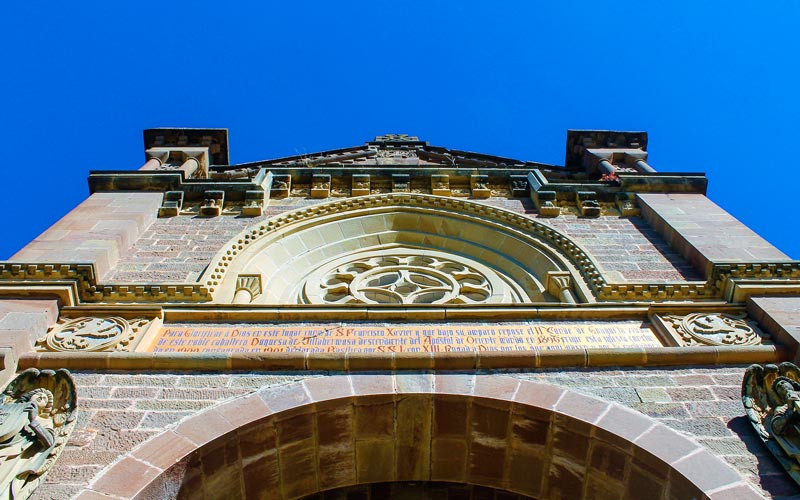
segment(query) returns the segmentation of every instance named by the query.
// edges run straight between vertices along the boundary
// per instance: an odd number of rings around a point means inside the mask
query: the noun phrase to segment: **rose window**
[[[492,295],[492,287],[489,280],[473,267],[440,257],[420,255],[391,255],[364,258],[341,265],[321,276],[306,283],[305,294],[307,301],[331,303],[406,304],[460,304],[480,303],[488,301]]]

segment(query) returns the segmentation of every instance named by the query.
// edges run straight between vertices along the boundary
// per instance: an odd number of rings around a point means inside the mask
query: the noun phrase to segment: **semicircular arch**
[[[267,387],[200,412],[145,442],[97,475],[86,491],[118,498],[298,498],[351,485],[401,481],[437,481],[473,484],[540,498],[638,498],[644,485],[655,498],[760,498],[731,467],[699,444],[649,417],[623,406],[552,385],[498,375],[452,374],[352,374],[312,378],[279,387]]]
[[[421,194],[399,194],[393,193],[338,200],[295,210],[258,223],[239,234],[216,255],[203,279],[217,302],[230,302],[241,285],[240,276],[259,276],[262,292],[253,302],[266,304],[379,302],[476,303],[557,301],[561,299],[548,292],[548,273],[571,276],[570,291],[579,301],[594,302],[593,292],[605,282],[596,265],[583,249],[562,233],[531,218],[502,209],[471,201]],[[364,278],[365,273],[376,277],[371,280]],[[424,255],[434,259],[425,262]]]

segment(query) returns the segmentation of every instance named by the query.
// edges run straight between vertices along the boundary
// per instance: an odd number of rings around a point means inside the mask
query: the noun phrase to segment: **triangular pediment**
[[[437,146],[432,146],[426,141],[422,141],[418,137],[405,134],[384,134],[360,146],[338,149],[242,164],[234,166],[240,168],[267,167],[301,168],[379,167],[384,166],[415,168],[434,168],[438,167],[457,168],[507,168],[512,169],[549,167],[541,164],[504,157],[458,150]]]

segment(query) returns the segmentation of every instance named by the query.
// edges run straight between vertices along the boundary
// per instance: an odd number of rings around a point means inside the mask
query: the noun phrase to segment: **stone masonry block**
[[[703,195],[678,193],[667,194],[655,193],[638,193],[636,196],[644,217],[664,238],[699,270],[707,274],[711,271],[712,264],[718,262],[731,262],[787,261],[791,259]]]

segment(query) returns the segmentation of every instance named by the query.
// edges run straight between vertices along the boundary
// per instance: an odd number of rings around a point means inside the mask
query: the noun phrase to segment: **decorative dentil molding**
[[[532,218],[500,208],[462,199],[410,193],[390,193],[352,198],[345,198],[306,207],[279,215],[249,228],[223,247],[222,256],[209,265],[210,272],[204,283],[128,284],[98,284],[93,264],[30,263],[0,262],[0,282],[28,285],[48,281],[75,283],[78,299],[83,302],[97,303],[210,302],[214,288],[222,279],[229,265],[239,252],[264,235],[295,223],[317,217],[356,210],[392,207],[415,207],[449,211],[473,216],[489,222],[503,225],[519,231],[524,235],[545,241],[566,257],[576,266],[598,300],[617,301],[660,300],[687,300],[719,298],[729,279],[800,280],[800,261],[756,263],[726,263],[713,265],[710,278],[706,282],[646,283],[607,283],[595,263],[582,248],[561,232]],[[288,179],[277,179],[284,183]]]

